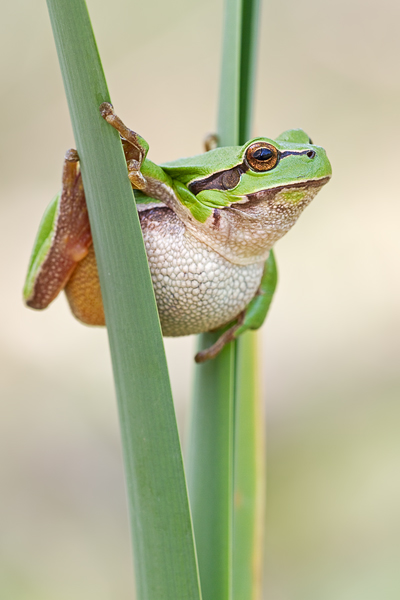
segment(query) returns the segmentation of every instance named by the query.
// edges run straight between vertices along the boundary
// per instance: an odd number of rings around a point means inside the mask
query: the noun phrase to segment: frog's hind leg
[[[244,322],[245,316],[245,311],[242,311],[237,318],[237,322],[226,330],[217,340],[212,346],[204,350],[200,351],[196,354],[195,359],[196,363],[202,363],[208,360],[215,358],[219,354],[226,344],[232,341],[236,338],[236,333],[242,326]]]
[[[66,285],[65,291],[71,310],[76,318],[82,322],[89,325],[105,325],[105,318],[95,253],[92,245],[84,259],[79,263],[73,272]]]
[[[24,292],[25,300],[28,306],[37,309],[42,309],[48,306],[65,286],[77,265],[87,254],[92,243],[92,239],[81,175],[79,169],[79,159],[76,150],[69,150],[66,154],[63,169],[61,194],[57,196],[43,218],[39,231],[32,256]]]

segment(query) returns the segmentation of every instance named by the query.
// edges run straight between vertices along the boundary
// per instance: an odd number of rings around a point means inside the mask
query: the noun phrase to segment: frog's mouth
[[[266,201],[273,202],[279,199],[280,202],[291,204],[299,204],[307,194],[308,196],[310,191],[313,198],[321,188],[330,180],[330,176],[325,176],[320,178],[310,180],[282,185],[248,194],[240,201],[232,204],[231,207],[249,208],[261,202]]]

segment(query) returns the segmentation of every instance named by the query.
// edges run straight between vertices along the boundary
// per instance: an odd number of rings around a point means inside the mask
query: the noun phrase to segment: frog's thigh
[[[92,244],[89,250],[87,256],[81,261],[78,264],[67,284],[65,290],[70,307],[75,317],[84,323],[90,325],[105,325],[105,319],[99,279],[96,260]]]

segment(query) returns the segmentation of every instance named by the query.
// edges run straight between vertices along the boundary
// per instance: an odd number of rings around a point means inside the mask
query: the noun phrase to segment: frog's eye
[[[272,145],[265,142],[255,142],[247,148],[245,157],[248,164],[252,170],[259,172],[267,171],[272,169],[276,166],[279,159],[279,151]]]

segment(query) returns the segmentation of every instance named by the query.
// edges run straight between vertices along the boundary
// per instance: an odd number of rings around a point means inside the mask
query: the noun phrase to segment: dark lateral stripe
[[[196,195],[205,190],[220,190],[224,191],[234,189],[239,182],[241,175],[250,169],[250,168],[246,160],[244,162],[230,169],[215,173],[203,179],[193,181],[188,186],[189,190],[195,195]],[[280,160],[292,155],[302,155],[309,154],[313,150],[305,150],[303,151],[286,151],[278,153],[278,160],[274,168],[276,167]]]
[[[310,150],[305,150],[303,151],[288,151],[280,152],[279,155],[279,160],[291,155],[304,155],[314,151]]]
[[[226,190],[233,189],[239,183],[241,175],[249,169],[249,165],[242,163],[230,169],[215,173],[203,179],[191,182],[188,187],[191,192],[195,195],[204,190]]]

